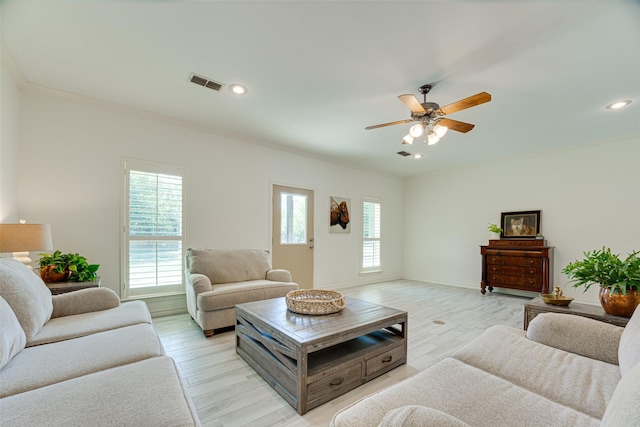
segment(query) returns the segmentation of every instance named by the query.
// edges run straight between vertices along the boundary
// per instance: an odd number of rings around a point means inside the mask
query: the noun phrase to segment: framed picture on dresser
[[[515,238],[519,239],[526,238],[534,238],[541,232],[540,227],[541,210],[536,210],[534,211],[528,211],[506,212],[501,213],[501,227],[503,230],[501,234],[501,238]]]

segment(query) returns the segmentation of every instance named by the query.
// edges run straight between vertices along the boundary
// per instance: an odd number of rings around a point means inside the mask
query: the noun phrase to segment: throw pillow
[[[26,336],[12,309],[4,299],[0,296],[0,370],[18,353],[26,346]]]
[[[26,336],[27,343],[37,334],[45,323],[50,319],[53,309],[51,293],[39,276],[18,261],[6,258],[0,258],[0,294],[6,301],[12,309]]]

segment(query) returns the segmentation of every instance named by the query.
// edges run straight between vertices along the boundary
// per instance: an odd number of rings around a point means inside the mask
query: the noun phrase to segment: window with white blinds
[[[380,270],[381,266],[381,259],[380,218],[380,201],[366,198],[363,202],[363,234],[362,257],[362,272]]]
[[[161,165],[132,161],[125,161],[125,193],[123,261],[125,266],[123,277],[125,297],[132,297],[179,293],[184,291],[183,281],[184,215],[184,185],[185,173],[183,169]]]

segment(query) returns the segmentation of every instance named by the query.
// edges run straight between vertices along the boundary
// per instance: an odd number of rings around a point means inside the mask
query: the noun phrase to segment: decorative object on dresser
[[[491,233],[492,237],[492,239],[497,240],[495,239],[500,239],[501,234],[503,233],[503,229],[498,226],[498,225],[491,223],[490,222],[487,228],[490,233]]]
[[[541,212],[539,209],[534,211],[505,212],[501,213],[501,226],[503,230],[501,237],[506,238],[522,239],[523,238],[535,238],[540,232],[540,222]]]
[[[533,239],[506,239],[504,240],[490,240],[488,245],[481,246],[482,266],[481,292],[485,295],[487,287],[491,291],[496,287],[514,289],[548,294],[552,285],[553,247],[546,246],[546,241]]]
[[[618,254],[613,254],[610,248],[604,248],[597,250],[584,252],[584,258],[568,264],[562,271],[570,280],[574,287],[584,286],[585,293],[594,283],[600,287],[599,299],[603,308],[607,313],[618,316],[631,317],[634,311],[640,304],[640,251],[633,251],[623,261]]]

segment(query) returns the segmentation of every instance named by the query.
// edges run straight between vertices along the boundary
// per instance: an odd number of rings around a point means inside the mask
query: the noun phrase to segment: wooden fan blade
[[[445,115],[469,108],[491,101],[491,95],[485,92],[482,92],[467,98],[458,101],[440,108],[439,111]]]
[[[426,110],[422,106],[415,96],[411,94],[406,94],[398,96],[399,100],[405,104],[414,114],[418,115],[422,115],[426,114]]]
[[[413,119],[407,119],[403,120],[392,122],[381,124],[369,126],[364,129],[366,130],[376,129],[378,128],[408,123],[413,121]]]
[[[438,119],[437,123],[448,128],[449,129],[463,133],[467,133],[473,129],[475,125],[467,123],[449,119],[443,118],[439,120]]]

